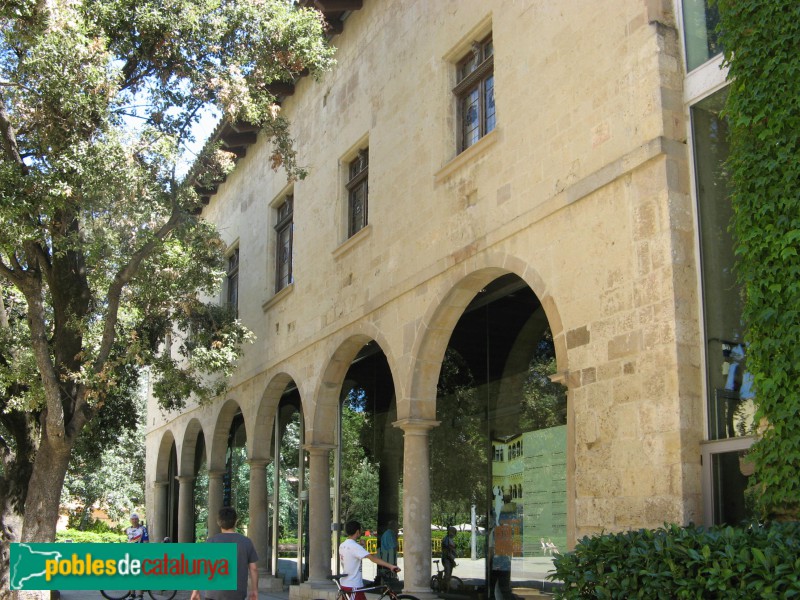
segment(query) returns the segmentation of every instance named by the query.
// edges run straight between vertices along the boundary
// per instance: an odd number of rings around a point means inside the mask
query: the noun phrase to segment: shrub
[[[102,543],[127,542],[127,536],[113,531],[82,531],[74,529],[65,529],[56,533],[56,542],[62,542],[69,540],[75,543]]]
[[[556,598],[571,599],[582,598],[715,599],[782,599],[800,596],[800,522],[777,523],[767,525],[755,524],[749,527],[723,527],[706,529],[699,527],[670,525],[654,530],[641,530],[583,538],[572,552],[555,556],[554,571],[548,578],[563,581],[564,587],[556,591]]]

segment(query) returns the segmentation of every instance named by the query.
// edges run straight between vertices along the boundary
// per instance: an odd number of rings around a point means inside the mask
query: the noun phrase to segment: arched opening
[[[284,578],[284,582],[297,584],[308,579],[308,497],[307,452],[303,449],[305,428],[300,395],[294,382],[289,382],[280,399],[274,422],[273,444],[273,461],[267,465],[267,492],[270,503],[272,573]]]
[[[177,481],[178,467],[176,446],[173,440],[170,449],[167,470],[166,511],[165,536],[169,537],[174,540],[178,539],[179,486]]]
[[[565,549],[567,540],[566,475],[567,405],[565,388],[550,379],[556,372],[555,349],[549,323],[539,299],[520,277],[510,274],[499,277],[480,290],[464,310],[451,335],[443,359],[437,389],[436,419],[441,423],[431,431],[431,504],[434,560],[442,556],[441,541],[448,526],[455,526],[458,565],[453,574],[473,585],[486,586],[487,597],[509,598],[515,588],[524,595],[521,588],[541,588],[548,571],[552,570],[552,548]]]
[[[364,345],[350,364],[341,389],[338,420],[337,449],[331,456],[332,488],[335,492],[334,503],[334,522],[339,523],[355,520],[362,524],[363,538],[370,552],[379,553],[388,561],[396,563],[398,551],[402,551],[402,539],[394,535],[392,540],[382,537],[402,526],[402,487],[403,445],[402,432],[392,425],[398,419],[394,383],[387,358],[377,343],[373,341]],[[364,579],[375,579],[382,574],[373,562],[364,561],[363,573]],[[344,539],[342,531],[333,544],[334,553]],[[338,560],[334,557],[337,573],[340,568]]]
[[[249,523],[249,468],[247,464],[247,439],[243,416],[241,412],[237,412],[234,416],[229,429],[226,453],[225,472],[223,476],[223,506],[230,506],[236,509],[238,516],[237,529],[246,530]]]
[[[202,431],[200,431],[196,442],[193,460],[193,471],[195,478],[193,489],[193,541],[198,542],[205,541],[208,536],[208,464],[206,452],[205,438]]]

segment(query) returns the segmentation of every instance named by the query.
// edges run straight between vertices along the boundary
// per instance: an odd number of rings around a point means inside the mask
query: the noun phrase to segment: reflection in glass
[[[701,65],[722,51],[718,38],[716,28],[719,22],[719,12],[717,4],[708,0],[683,0],[683,15],[687,63],[687,70],[690,71]]]
[[[749,480],[743,473],[743,453],[739,451],[712,454],[713,499],[714,509],[714,524],[738,525],[752,514],[751,507],[747,506],[745,491]]]
[[[736,278],[734,244],[730,230],[733,214],[725,162],[729,154],[728,125],[720,116],[728,90],[724,90],[709,97],[692,107],[693,138],[695,150],[696,174],[702,262],[703,295],[707,350],[709,439],[722,439],[753,434],[754,430],[754,391],[751,374],[747,370],[747,348],[743,341],[744,327],[741,316],[743,300],[741,290]]]
[[[489,597],[509,594],[512,588],[531,587],[552,569],[551,556],[555,548],[566,548],[566,396],[563,387],[550,381],[556,369],[552,336],[544,312],[535,295],[517,276],[501,277],[481,291],[465,311],[454,330],[442,363],[437,393],[437,419],[441,424],[431,432],[431,505],[433,526],[438,529],[453,525],[460,529],[456,542],[459,556],[476,559],[460,561],[453,574],[465,579],[484,579]],[[477,513],[473,528],[471,512]]]

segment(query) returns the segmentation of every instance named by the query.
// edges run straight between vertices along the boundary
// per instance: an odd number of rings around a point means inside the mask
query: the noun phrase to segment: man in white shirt
[[[340,581],[343,591],[353,591],[363,587],[362,570],[362,560],[366,558],[376,564],[395,572],[399,572],[400,568],[385,561],[375,554],[370,554],[359,541],[362,534],[360,522],[350,521],[345,524],[345,532],[348,538],[339,545],[339,555],[343,575]],[[367,600],[364,592],[356,592],[354,600]]]

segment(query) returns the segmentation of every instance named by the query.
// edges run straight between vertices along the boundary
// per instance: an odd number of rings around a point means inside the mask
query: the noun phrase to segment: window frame
[[[347,235],[348,239],[367,227],[369,223],[368,217],[369,195],[368,177],[369,173],[369,148],[365,147],[359,150],[356,156],[347,162],[347,172],[348,180],[345,186],[347,190],[348,199],[347,218]],[[361,218],[357,219],[355,209],[356,203],[363,198]],[[363,192],[363,197],[359,198],[359,192]]]
[[[701,478],[703,521],[706,526],[714,526],[717,513],[715,508],[720,491],[714,477],[714,456],[734,452],[745,453],[756,440],[753,436],[730,437],[721,439],[710,439],[709,372],[711,361],[708,350],[706,304],[706,291],[703,278],[703,266],[700,215],[700,199],[698,186],[696,129],[692,110],[705,99],[727,87],[730,83],[727,79],[727,70],[721,53],[712,56],[705,62],[689,69],[688,62],[684,59],[685,71],[683,96],[687,127],[687,143],[690,153],[689,167],[695,231],[695,253],[699,260],[696,272],[697,284],[700,293],[698,297],[699,323],[703,338],[701,346],[703,416],[703,439],[700,443],[701,459]],[[683,0],[676,5],[683,55],[687,56],[686,30],[684,20],[684,4]]]
[[[275,250],[275,294],[293,284],[293,226],[294,194],[287,194],[275,208],[276,222],[274,229],[276,233]],[[287,248],[285,259],[282,251]],[[284,264],[286,268],[284,273]]]
[[[494,107],[494,49],[492,32],[479,41],[473,43],[470,51],[456,63],[457,85],[451,90],[456,100],[456,112],[458,127],[458,153],[462,152],[471,147],[496,128],[496,109],[491,115],[491,127],[488,112],[488,96],[486,83],[491,79],[492,83],[491,90],[492,103]],[[477,90],[478,124],[476,139],[467,139],[464,105],[467,100]],[[463,72],[475,59],[476,53],[480,53],[475,65],[467,73]],[[487,49],[492,50],[487,56]]]
[[[226,291],[225,296],[226,306],[238,317],[239,280],[240,262],[240,250],[237,245],[227,256],[226,277]]]

